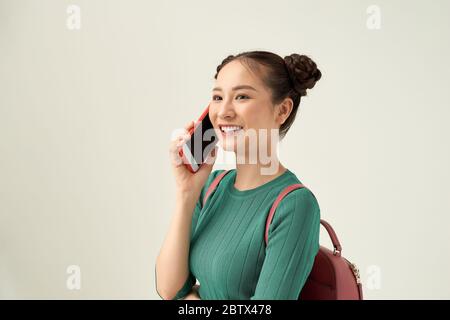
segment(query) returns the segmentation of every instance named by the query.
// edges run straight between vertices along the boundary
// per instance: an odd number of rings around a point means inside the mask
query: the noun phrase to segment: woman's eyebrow
[[[255,88],[249,85],[239,85],[234,87],[233,86],[232,91],[235,91],[241,89],[248,89],[252,90],[257,91]],[[219,87],[214,87],[212,91],[221,91],[223,90]]]

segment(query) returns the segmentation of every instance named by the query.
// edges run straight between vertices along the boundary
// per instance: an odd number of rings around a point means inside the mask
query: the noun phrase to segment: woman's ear
[[[275,114],[276,122],[281,126],[288,118],[293,108],[293,102],[291,98],[285,98],[281,104],[277,105]]]

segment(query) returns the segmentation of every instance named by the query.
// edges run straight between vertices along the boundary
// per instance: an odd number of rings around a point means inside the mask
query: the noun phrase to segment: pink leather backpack
[[[341,256],[342,247],[331,225],[324,220],[320,220],[321,225],[324,226],[330,237],[334,248],[333,252],[326,247],[320,246],[311,271],[305,284],[300,293],[298,300],[363,300],[362,284],[360,278],[359,271],[356,265]],[[306,187],[302,184],[295,184],[287,187],[279,194],[272,206],[266,221],[265,234],[264,236],[266,247],[268,243],[268,234],[269,228],[277,207],[281,200],[290,192],[299,188]],[[205,194],[203,201],[203,205],[222,179],[231,170],[226,170],[218,175],[213,181]]]

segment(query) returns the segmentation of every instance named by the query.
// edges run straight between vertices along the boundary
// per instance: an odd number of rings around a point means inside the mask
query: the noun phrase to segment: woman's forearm
[[[189,275],[189,268],[188,264],[190,240],[190,233],[193,214],[198,197],[196,194],[176,193],[176,206],[169,229],[156,261],[156,290],[161,297],[166,300],[171,300],[183,286]]]

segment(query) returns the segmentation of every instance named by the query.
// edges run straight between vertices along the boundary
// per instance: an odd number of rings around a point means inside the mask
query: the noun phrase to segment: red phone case
[[[208,114],[209,112],[209,103],[208,105],[196,122],[195,121],[194,127],[189,130],[189,133],[191,137],[193,133],[198,126]],[[194,170],[190,164],[185,156],[183,151],[180,147],[179,154],[182,158],[183,163],[187,168],[190,172],[195,173],[199,170],[203,164],[203,163],[199,165],[199,167],[197,171]]]

